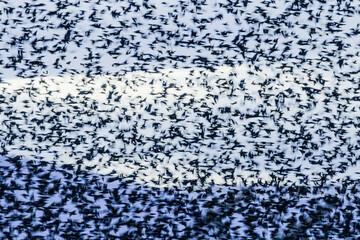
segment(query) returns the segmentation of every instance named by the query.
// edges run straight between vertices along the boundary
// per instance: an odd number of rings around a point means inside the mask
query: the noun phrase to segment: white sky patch
[[[358,120],[360,105],[353,100],[358,94],[354,82],[346,79],[340,81],[326,71],[315,69],[311,74],[315,77],[320,75],[327,81],[322,85],[296,67],[292,72],[284,72],[275,64],[270,67],[264,66],[257,70],[250,66],[220,67],[214,72],[203,69],[165,69],[158,73],[134,72],[119,76],[100,75],[89,78],[82,75],[25,79],[5,79],[0,84],[1,103],[1,144],[9,156],[21,155],[27,158],[40,158],[50,161],[75,164],[79,161],[96,172],[108,174],[114,171],[125,176],[135,174],[139,176],[138,181],[153,184],[155,180],[161,185],[172,185],[174,179],[196,180],[208,172],[207,183],[223,184],[230,178],[239,183],[242,177],[256,182],[258,178],[269,181],[271,173],[298,167],[299,173],[307,175],[310,181],[316,179],[319,173],[331,168],[337,172],[331,181],[337,183],[346,176],[358,179],[357,160],[360,154],[358,147],[358,132],[353,124]],[[290,170],[284,175],[289,181],[298,182],[296,172]],[[337,90],[341,96],[338,100],[328,96]],[[329,157],[333,151],[338,151],[337,157]],[[311,137],[306,141],[302,139],[307,133]],[[352,160],[353,165],[342,163]],[[341,129],[342,133],[333,133]],[[352,150],[344,148],[344,144]]]

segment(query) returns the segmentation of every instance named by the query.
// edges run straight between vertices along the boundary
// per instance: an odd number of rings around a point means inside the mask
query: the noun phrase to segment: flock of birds
[[[7,226],[0,237],[74,239],[79,237],[99,239],[311,239],[340,239],[359,236],[357,186],[360,172],[358,167],[360,156],[359,128],[360,110],[360,50],[360,3],[356,1],[229,1],[188,1],[50,0],[0,0],[0,191],[0,225]]]
[[[359,185],[312,187],[304,186],[238,187],[211,186],[204,188],[193,186],[186,187],[158,188],[139,184],[129,179],[96,174],[88,171],[82,171],[70,164],[60,165],[46,161],[23,160],[19,157],[9,158],[2,158],[0,164],[0,209],[1,239],[163,239],[326,239],[359,239]]]
[[[67,73],[84,73],[88,75],[103,73],[124,73],[137,70],[154,71],[165,67],[180,68],[195,66],[211,70],[220,65],[240,65],[246,61],[252,64],[281,62],[288,66],[294,64],[299,67],[303,63],[311,64],[312,69],[319,68],[326,70],[340,67],[342,72],[357,71],[359,25],[358,20],[358,3],[350,1],[333,1],[326,3],[322,1],[249,1],[221,0],[213,2],[207,1],[157,1],[153,0],[135,1],[106,0],[94,1],[57,1],[41,0],[27,1],[17,0],[9,1],[1,0],[0,4],[1,12],[1,41],[0,46],[2,73],[6,78],[9,74],[27,78],[42,75],[56,76]]]
[[[331,73],[319,70],[304,77],[302,72],[294,70],[290,73],[280,71],[274,67],[261,67],[261,72],[244,66],[234,67],[223,67],[213,72],[196,69],[165,69],[156,73],[134,72],[119,76],[100,75],[88,78],[84,75],[57,77],[43,77],[36,79],[2,81],[2,111],[0,115],[3,120],[0,130],[3,137],[0,139],[2,155],[17,156],[39,160],[53,160],[62,164],[74,164],[97,173],[136,177],[137,182],[159,186],[214,185],[246,185],[259,184],[263,185],[282,184],[322,185],[326,183],[339,184],[345,179],[356,180],[359,172],[358,167],[359,152],[357,122],[360,105],[356,95],[360,87],[353,81],[340,82]],[[316,78],[321,78],[323,83],[315,82]]]

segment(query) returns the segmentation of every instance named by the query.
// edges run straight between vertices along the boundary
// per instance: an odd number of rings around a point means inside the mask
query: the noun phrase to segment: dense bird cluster
[[[236,187],[228,188],[217,186],[202,188],[197,187],[175,188],[157,188],[140,185],[129,179],[100,175],[77,169],[72,165],[57,166],[47,161],[28,161],[18,158],[0,158],[0,220],[1,226],[0,239],[77,239],[81,238],[88,239],[289,239],[355,239],[359,237],[360,220],[359,205],[359,185],[311,187],[307,186],[252,187]]]
[[[42,0],[0,0],[0,154],[7,157],[1,158],[0,197],[0,224],[6,227],[0,238],[11,238],[12,233],[20,239],[52,236],[56,239],[95,238],[109,239],[119,237],[131,239],[167,238],[176,239],[208,238],[219,239],[340,239],[358,236],[357,184],[359,178],[358,161],[360,157],[359,127],[360,111],[360,50],[360,5],[358,1],[229,1],[194,1]]]
[[[359,56],[358,36],[359,32],[359,5],[357,1],[284,1],[214,1],[158,1],[154,0],[134,1],[105,0],[93,1],[51,1],[47,0],[27,1],[17,0],[7,1],[1,0],[0,5],[1,40],[0,46],[2,73],[28,77],[44,74],[57,75],[65,73],[120,73],[138,70],[154,71],[165,67],[180,68],[197,65],[210,69],[219,65],[238,65],[245,61],[256,65],[260,62],[282,62],[286,65],[308,63],[314,68],[322,68],[326,70],[342,67],[342,71],[358,71],[356,62]]]

